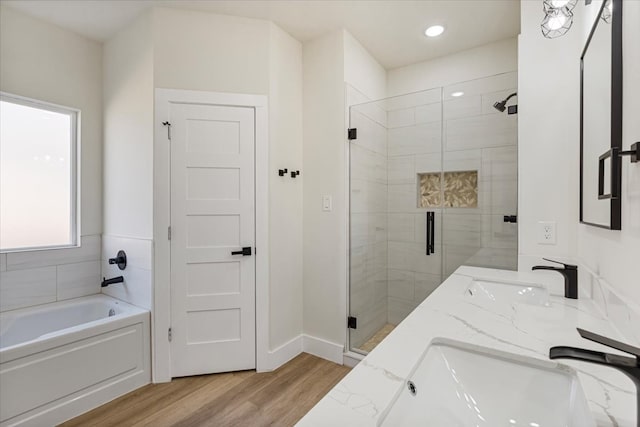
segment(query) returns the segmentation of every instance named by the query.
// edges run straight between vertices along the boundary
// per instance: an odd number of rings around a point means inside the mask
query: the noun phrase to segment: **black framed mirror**
[[[603,0],[581,56],[580,87],[580,223],[613,230],[621,230],[621,160],[619,153],[622,147],[622,12],[623,0]]]

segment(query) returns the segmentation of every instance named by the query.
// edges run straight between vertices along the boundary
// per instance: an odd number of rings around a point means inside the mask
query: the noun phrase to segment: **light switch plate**
[[[538,221],[538,228],[537,232],[538,236],[538,244],[555,245],[556,243],[556,221]]]
[[[332,211],[332,197],[329,195],[326,195],[322,196],[322,210],[326,212],[328,212]]]

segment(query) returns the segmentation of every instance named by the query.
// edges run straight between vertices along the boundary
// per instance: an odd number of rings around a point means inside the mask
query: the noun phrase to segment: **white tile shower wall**
[[[386,113],[376,102],[350,108],[350,126],[358,129],[358,138],[350,143],[350,190],[351,194],[350,221],[350,314],[358,319],[358,329],[350,329],[350,343],[353,348],[358,348],[387,323],[387,206],[386,202],[387,184],[387,166]],[[351,86],[346,86],[347,105],[368,101],[366,97]]]
[[[100,272],[101,240],[99,234],[81,237],[81,247],[76,248],[7,253],[0,255],[0,311],[10,310],[94,294],[100,293]]]
[[[388,186],[387,199],[388,221],[387,319],[390,324],[398,324],[439,284],[442,255],[438,252],[430,256],[425,256],[426,230],[424,209],[417,209],[418,190],[417,185],[417,171],[439,171],[441,167],[441,117],[440,90],[433,90],[392,98],[386,101],[388,120]],[[436,224],[442,224],[440,212],[436,211]],[[436,232],[437,245],[442,233]]]
[[[397,324],[440,284],[441,271],[444,279],[462,264],[515,269],[517,264],[517,225],[503,222],[503,215],[515,215],[517,206],[517,117],[495,111],[492,105],[514,91],[517,84],[517,73],[508,73],[483,79],[456,84],[443,89],[444,104],[433,102],[439,90],[393,98],[386,105],[397,108],[388,111],[388,265],[388,318],[390,323]],[[436,208],[436,254],[425,256],[426,225],[425,209],[417,208],[418,187],[417,174],[425,172],[438,172],[442,169],[449,171],[478,170],[478,208],[446,208],[444,217]],[[461,90],[466,94],[459,98],[451,98],[450,93]],[[424,105],[418,103],[426,99],[431,103]],[[442,251],[438,250],[443,235]]]
[[[153,244],[152,240],[119,237],[115,236],[103,235],[102,240],[102,275],[107,278],[123,276],[125,282],[110,285],[101,289],[103,293],[140,307],[151,310],[153,293],[152,292],[152,260]],[[127,265],[125,270],[121,270],[115,265],[108,264],[108,259],[116,256],[119,250],[124,250],[127,256]]]

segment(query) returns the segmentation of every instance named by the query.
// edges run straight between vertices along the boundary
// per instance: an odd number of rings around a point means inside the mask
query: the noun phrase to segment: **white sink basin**
[[[415,396],[406,384],[381,418],[380,425],[389,427],[426,425],[430,426],[465,427],[493,426],[556,427],[596,427],[590,412],[581,386],[573,369],[554,363],[500,352],[450,340],[440,339],[432,343],[408,380],[415,385]]]
[[[549,299],[549,294],[547,289],[541,285],[531,284],[501,282],[479,279],[473,279],[470,285],[465,292],[466,296],[474,299],[503,303],[520,303],[544,306],[548,305]]]

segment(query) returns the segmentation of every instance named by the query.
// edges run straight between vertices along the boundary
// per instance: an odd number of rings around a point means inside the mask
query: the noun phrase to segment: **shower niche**
[[[470,208],[476,208],[478,204],[478,170],[472,170],[470,171],[451,171],[418,173],[417,179],[418,185],[418,208],[447,207]]]
[[[505,222],[505,216],[515,216],[517,207],[517,115],[495,109],[493,105],[517,91],[517,76],[515,72],[350,106],[350,128],[357,128],[357,138],[349,141],[350,229],[349,260],[349,316],[357,319],[357,327],[349,329],[349,349],[355,352],[366,354],[461,265],[513,269],[517,267],[517,223]],[[516,104],[514,97],[508,103]]]

